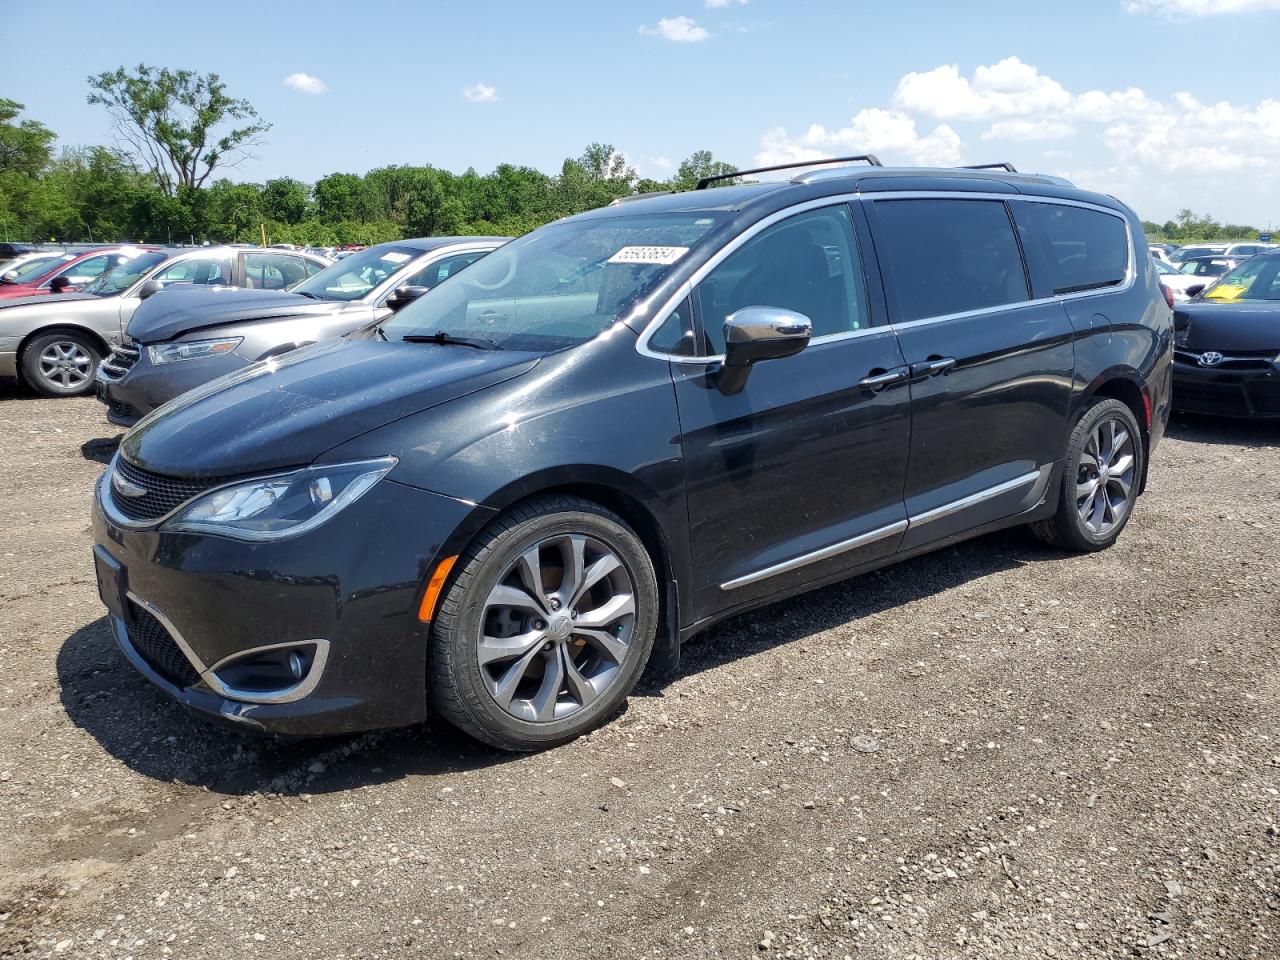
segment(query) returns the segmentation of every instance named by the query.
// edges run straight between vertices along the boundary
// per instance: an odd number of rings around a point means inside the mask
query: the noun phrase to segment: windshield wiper
[[[402,341],[410,343],[434,343],[442,345],[457,345],[489,350],[500,350],[504,348],[494,341],[482,338],[455,336],[443,331],[439,331],[435,334],[427,335],[410,334],[402,336]]]
[[[298,295],[306,297],[312,299],[321,299],[316,295],[306,291],[295,290],[291,291]]]

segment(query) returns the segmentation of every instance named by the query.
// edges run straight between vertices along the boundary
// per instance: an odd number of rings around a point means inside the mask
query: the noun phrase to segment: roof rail
[[[657,190],[621,196],[614,199],[610,202],[609,206],[615,206],[626,202],[659,196],[672,194],[676,192],[672,190]]]
[[[1012,163],[1006,162],[991,163],[971,165],[963,165],[958,169],[981,170],[1003,170],[1010,173],[1018,173],[1017,169]]]
[[[705,189],[712,183],[717,181],[768,172],[829,164],[864,162],[870,165],[879,167],[883,165],[876,156],[870,154],[862,155],[786,163],[704,177],[700,179],[694,189],[699,190]]]

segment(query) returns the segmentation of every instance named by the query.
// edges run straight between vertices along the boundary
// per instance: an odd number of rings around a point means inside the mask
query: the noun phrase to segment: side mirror
[[[417,299],[428,291],[428,287],[422,286],[406,285],[395,289],[385,302],[385,305],[393,311],[397,311]]]
[[[54,278],[50,281],[49,288],[51,293],[58,294],[65,292],[68,288],[72,286],[72,282],[70,278],[65,276],[59,276]]]
[[[139,298],[144,300],[161,291],[164,287],[157,281],[153,279],[144,282],[139,289],[138,294]]]
[[[741,309],[730,315],[724,320],[724,329],[726,348],[724,361],[717,374],[716,385],[723,395],[733,395],[742,392],[753,364],[760,361],[787,357],[797,354],[807,346],[811,336],[812,324],[809,318],[797,312],[775,307],[752,306]]]
[[[1208,284],[1198,284],[1187,287],[1184,294],[1189,298],[1197,296],[1203,292],[1206,288]]]
[[[13,283],[17,281],[18,277],[18,270],[12,270],[0,275],[0,283]]]

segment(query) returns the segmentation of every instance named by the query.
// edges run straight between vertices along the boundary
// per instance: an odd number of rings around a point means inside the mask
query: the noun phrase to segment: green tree
[[[14,121],[25,108],[23,104],[8,99],[0,98],[0,173],[15,173],[35,178],[46,169],[52,160],[56,135],[43,124],[32,120]]]
[[[88,104],[104,106],[111,114],[117,134],[129,147],[135,163],[150,173],[167,196],[176,197],[182,189],[201,188],[217,168],[233,166],[270,128],[247,100],[229,97],[224,84],[216,73],[200,75],[188,70],[176,70],[139,65],[132,73],[123,68],[89,77]]]
[[[308,212],[309,202],[309,191],[306,183],[287,177],[266,181],[261,192],[261,210],[268,219],[288,224],[297,224],[304,220]]]
[[[701,178],[736,173],[739,168],[726,162],[715,160],[710,150],[699,150],[683,161],[669,182],[670,188],[678,190],[693,190]],[[714,186],[725,186],[744,182],[739,178],[735,178],[715,182]]]

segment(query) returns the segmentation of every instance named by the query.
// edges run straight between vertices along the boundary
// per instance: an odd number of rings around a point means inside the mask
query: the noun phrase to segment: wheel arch
[[[1083,412],[1095,399],[1115,399],[1125,404],[1130,410],[1139,426],[1143,447],[1143,466],[1138,493],[1145,491],[1149,466],[1151,423],[1151,399],[1139,374],[1131,369],[1121,368],[1107,371],[1097,377],[1083,393],[1079,413]]]
[[[69,321],[58,321],[37,327],[22,337],[15,352],[15,365],[19,379],[26,383],[26,376],[23,370],[23,360],[30,343],[37,338],[51,333],[66,332],[84,335],[98,346],[103,358],[110,354],[112,347],[101,334],[89,327]]]

